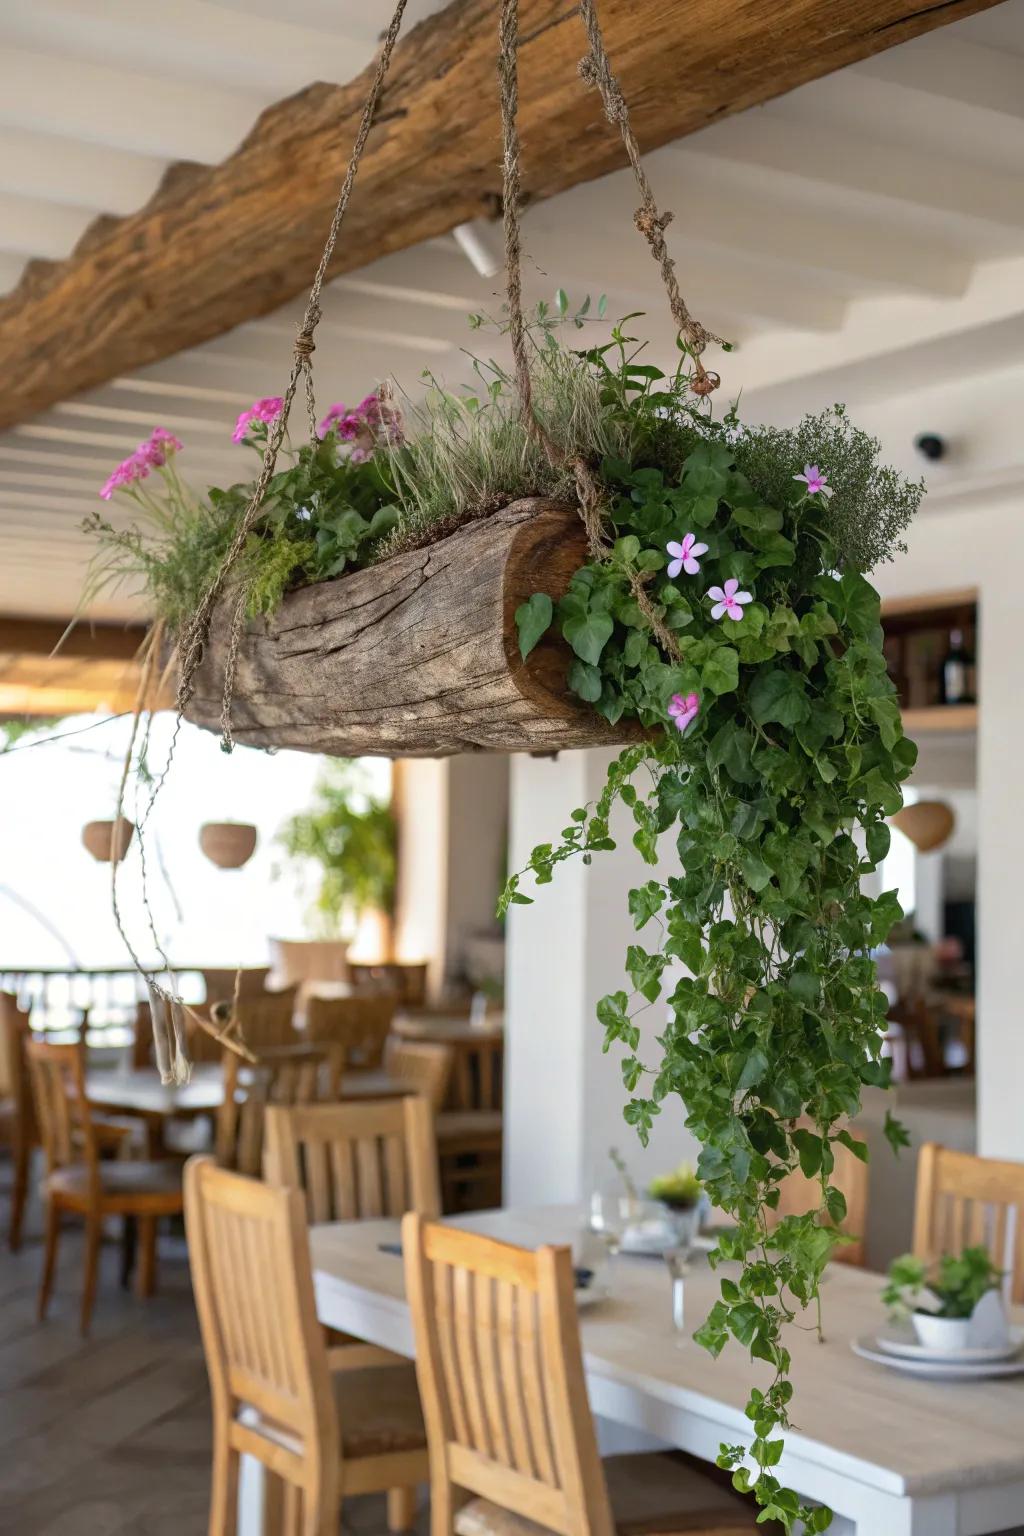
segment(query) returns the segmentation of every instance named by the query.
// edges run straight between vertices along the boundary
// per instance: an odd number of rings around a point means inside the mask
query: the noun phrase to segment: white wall
[[[536,888],[526,879],[522,889],[536,898],[532,906],[513,906],[509,919],[506,1068],[506,1200],[511,1204],[582,1200],[597,1180],[612,1173],[607,1149],[617,1147],[639,1185],[697,1153],[695,1144],[683,1125],[683,1109],[676,1098],[665,1103],[646,1152],[621,1115],[627,1097],[620,1075],[621,1046],[602,1054],[603,1031],[594,1014],[599,997],[630,984],[623,971],[627,944],[640,941],[626,907],[629,888],[659,873],[645,865],[631,845],[631,818],[617,815],[611,830],[620,843],[616,851],[596,854],[589,869],[578,858],[560,866],[552,884]],[[602,791],[609,752],[564,752],[555,760],[515,756],[512,768],[511,868],[523,867],[534,844],[556,841],[573,808],[595,798]],[[645,1014],[640,1059],[656,1064],[659,1051],[654,1039],[667,1013],[659,1003]]]
[[[978,1078],[979,1150],[987,1155],[1024,1159],[1024,1114],[1021,1091],[1024,1080],[1024,1005],[1021,1000],[1020,929],[1024,905],[1020,885],[1024,868],[1024,821],[1020,806],[1021,765],[1024,760],[1024,715],[1018,658],[1024,649],[1024,603],[1017,584],[1024,569],[1024,497],[1012,491],[963,505],[950,504],[940,511],[922,514],[910,536],[908,553],[874,575],[883,596],[935,592],[972,585],[979,589],[978,876]]]

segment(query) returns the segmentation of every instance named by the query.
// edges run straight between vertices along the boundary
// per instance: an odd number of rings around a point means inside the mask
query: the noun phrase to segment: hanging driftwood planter
[[[625,722],[614,728],[566,690],[565,679],[570,653],[561,638],[547,636],[524,663],[519,654],[514,610],[537,590],[559,598],[586,557],[585,533],[576,507],[541,498],[522,499],[433,543],[341,578],[290,593],[272,619],[250,622],[242,636],[231,711],[234,738],[244,743],[340,755],[439,756],[468,751],[542,751],[617,744],[636,737],[636,727]],[[220,604],[186,717],[205,728],[219,730],[231,605]]]
[[[222,869],[236,869],[245,865],[254,853],[257,843],[257,828],[250,824],[226,822],[202,824],[199,833],[199,842],[202,852],[213,864]]]

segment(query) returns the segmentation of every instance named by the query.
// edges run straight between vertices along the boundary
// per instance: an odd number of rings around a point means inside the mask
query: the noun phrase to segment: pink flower
[[[232,436],[233,443],[241,443],[247,436],[252,423],[259,422],[269,426],[278,419],[284,404],[282,397],[265,397],[255,401],[251,407],[239,414]]]
[[[691,693],[686,696],[679,694],[673,695],[668,706],[668,713],[680,732],[684,732],[696,717],[699,711],[699,696],[695,693]]]
[[[101,498],[107,500],[111,499],[115,491],[122,489],[148,476],[150,472],[150,462],[137,450],[120,463],[111,473],[99,492]]]
[[[726,613],[734,622],[743,618],[742,605],[749,604],[753,599],[753,595],[745,591],[738,591],[739,583],[737,579],[733,578],[726,581],[723,587],[711,586],[707,595],[715,602],[710,615],[715,620],[720,620]]]
[[[684,535],[681,543],[672,541],[667,544],[666,551],[672,558],[667,570],[668,578],[676,578],[683,569],[690,575],[697,575],[701,569],[697,557],[707,552],[709,547],[705,544],[697,542],[695,533],[689,532]]]
[[[322,440],[332,432],[341,442],[356,444],[349,456],[351,463],[364,463],[382,438],[396,444],[402,443],[404,439],[400,414],[390,401],[375,393],[367,396],[352,410],[340,401],[332,405],[318,426],[318,435]]]
[[[804,472],[793,476],[795,481],[804,482],[807,488],[806,494],[811,495],[819,493],[830,499],[834,493],[833,489],[827,485],[824,471],[820,470],[818,466],[808,464],[804,466]]]
[[[167,458],[183,448],[181,441],[171,432],[159,427],[153,430],[149,439],[139,445],[136,455],[140,460],[152,467],[159,468],[166,463]]]

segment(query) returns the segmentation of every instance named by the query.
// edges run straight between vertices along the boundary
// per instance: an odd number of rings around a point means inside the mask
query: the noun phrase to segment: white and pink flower
[[[681,542],[669,541],[666,547],[670,560],[667,570],[668,578],[675,578],[683,571],[690,575],[699,574],[701,568],[697,557],[707,553],[709,547],[704,543],[698,542],[695,534],[687,531]]]
[[[687,729],[699,713],[699,697],[695,692],[684,696],[680,694],[673,695],[668,704],[668,714],[678,730],[682,733]]]
[[[743,606],[753,601],[753,593],[739,590],[739,583],[737,579],[731,578],[724,583],[724,587],[712,586],[706,595],[713,601],[711,616],[716,622],[726,615],[735,622],[743,618]]]
[[[820,494],[830,499],[835,491],[826,483],[825,472],[816,465],[806,464],[803,473],[794,475],[794,480],[806,484],[806,495]]]

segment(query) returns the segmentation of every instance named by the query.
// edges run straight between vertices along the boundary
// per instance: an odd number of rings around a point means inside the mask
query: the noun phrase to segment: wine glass
[[[601,1185],[593,1191],[590,1200],[589,1229],[600,1236],[610,1255],[615,1256],[620,1250],[625,1233],[636,1220],[635,1201],[618,1188],[612,1189]]]
[[[670,1218],[674,1241],[663,1253],[670,1276],[672,1291],[672,1322],[680,1344],[686,1331],[685,1316],[685,1281],[690,1269],[690,1260],[694,1249],[699,1223],[699,1206],[695,1204],[687,1207],[676,1207],[671,1211]]]

